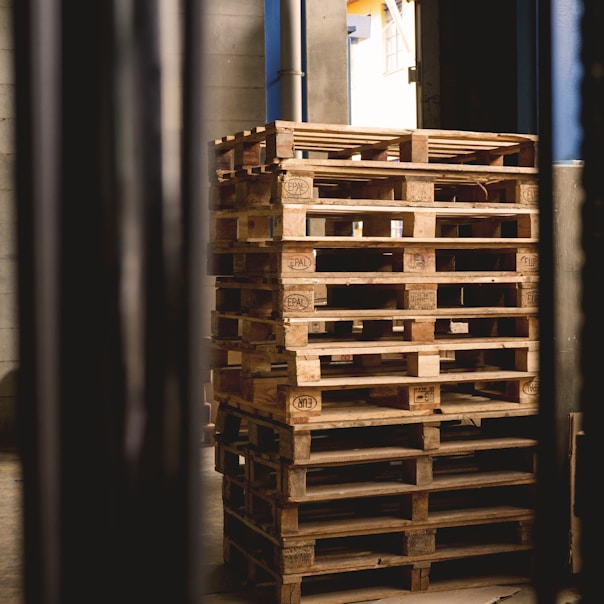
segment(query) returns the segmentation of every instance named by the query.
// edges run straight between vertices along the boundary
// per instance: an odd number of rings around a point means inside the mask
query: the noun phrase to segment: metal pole
[[[302,56],[301,31],[302,25],[301,0],[280,0],[281,30],[281,68],[279,72],[281,79],[282,102],[281,115],[282,119],[297,122],[302,122],[302,78],[304,74],[302,70]]]
[[[58,284],[61,229],[58,219],[61,133],[60,48],[61,25],[59,1],[23,0],[13,5],[15,50],[16,110],[16,163],[19,326],[20,363],[18,393],[19,444],[23,469],[24,555],[25,594],[28,604],[60,604],[60,576],[62,569],[60,499],[60,386],[58,378],[60,292]]]

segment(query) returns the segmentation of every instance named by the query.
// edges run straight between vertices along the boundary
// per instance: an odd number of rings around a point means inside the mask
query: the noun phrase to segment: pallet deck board
[[[494,522],[502,522],[508,520],[535,520],[535,509],[510,506],[493,506],[485,508],[438,511],[432,512],[426,520],[406,519],[393,514],[389,516],[384,514],[379,517],[364,517],[340,520],[333,518],[322,521],[306,522],[298,530],[291,534],[285,532],[282,536],[290,538],[296,537],[305,538],[327,538],[342,535],[369,534],[376,532],[398,531],[404,528],[425,529],[443,526],[466,526]]]
[[[508,485],[535,484],[536,478],[535,473],[516,471],[501,471],[449,477],[435,477],[431,484],[421,486],[406,484],[395,481],[377,483],[371,482],[333,485],[312,486],[308,488],[306,494],[302,496],[297,496],[290,500],[298,502],[321,501],[352,498],[364,496],[398,495],[411,492],[426,491],[432,492],[468,488],[501,486]]]
[[[325,389],[356,389],[360,387],[423,384],[427,382],[438,384],[472,382],[488,382],[507,381],[537,377],[538,373],[534,371],[520,371],[510,370],[508,371],[486,371],[464,372],[453,374],[442,373],[436,376],[424,377],[402,375],[394,373],[386,375],[375,375],[335,377],[328,377],[315,381],[301,381],[297,386]]]
[[[268,253],[279,254],[286,253],[289,249],[312,248],[328,248],[385,249],[383,250],[423,247],[439,249],[482,249],[494,252],[500,249],[513,249],[521,247],[534,247],[538,242],[537,238],[520,237],[516,238],[508,237],[406,237],[402,236],[398,237],[318,236],[310,236],[300,237],[286,236],[276,243],[260,241],[235,243],[231,242],[217,242],[211,245],[218,253]]]
[[[323,465],[331,463],[350,463],[367,460],[392,459],[402,459],[417,456],[417,449],[407,449],[392,446],[388,447],[362,448],[355,451],[349,451],[345,450],[324,452],[312,454],[308,462],[300,461],[299,464],[311,467],[315,465]],[[503,449],[510,448],[535,447],[537,443],[536,439],[503,437],[494,439],[484,439],[477,443],[443,443],[436,449],[429,451],[430,455],[435,456],[458,454],[463,454],[469,451]]]

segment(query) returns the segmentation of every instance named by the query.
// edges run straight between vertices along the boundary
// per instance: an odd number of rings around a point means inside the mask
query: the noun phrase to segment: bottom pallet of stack
[[[453,546],[429,555],[408,557],[397,556],[384,552],[335,552],[327,556],[326,560],[305,571],[286,573],[279,572],[258,551],[225,534],[224,545],[225,561],[231,566],[244,572],[247,580],[266,594],[266,601],[278,604],[351,604],[355,602],[371,602],[383,598],[495,585],[516,585],[531,582],[534,555],[530,545],[517,544],[497,549],[493,545]],[[340,568],[335,570],[339,562]]]

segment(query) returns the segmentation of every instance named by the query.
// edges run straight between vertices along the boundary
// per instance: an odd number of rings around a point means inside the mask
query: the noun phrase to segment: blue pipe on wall
[[[552,43],[552,159],[554,163],[574,163],[581,160],[581,151],[582,131],[580,123],[580,109],[581,103],[580,84],[583,72],[580,54],[581,50],[580,26],[582,14],[582,3],[577,0],[552,0],[552,27],[551,31]]]
[[[280,39],[281,35],[280,28],[280,0],[265,0],[265,67],[266,89],[266,122],[269,123],[276,120],[281,119],[281,83],[279,72],[281,67],[280,62]]]

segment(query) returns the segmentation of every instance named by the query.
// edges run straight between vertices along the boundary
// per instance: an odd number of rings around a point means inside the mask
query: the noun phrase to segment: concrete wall
[[[205,126],[209,141],[266,123],[264,0],[205,2],[205,63],[204,80]],[[307,122],[348,123],[348,78],[346,1],[326,2],[322,0],[306,0],[305,82],[306,86]]]
[[[12,441],[14,437],[16,404],[16,371],[18,363],[17,330],[16,234],[16,220],[14,203],[15,189],[13,173],[14,163],[14,104],[13,99],[14,91],[12,21],[12,0],[0,0],[0,442]]]
[[[344,124],[348,123],[348,73],[347,40],[346,5],[345,1],[306,0],[306,60],[307,122]]]
[[[266,120],[264,42],[264,0],[220,0],[220,2],[205,2],[205,41],[204,98],[206,118],[204,124],[209,140],[231,134],[263,124]]]

